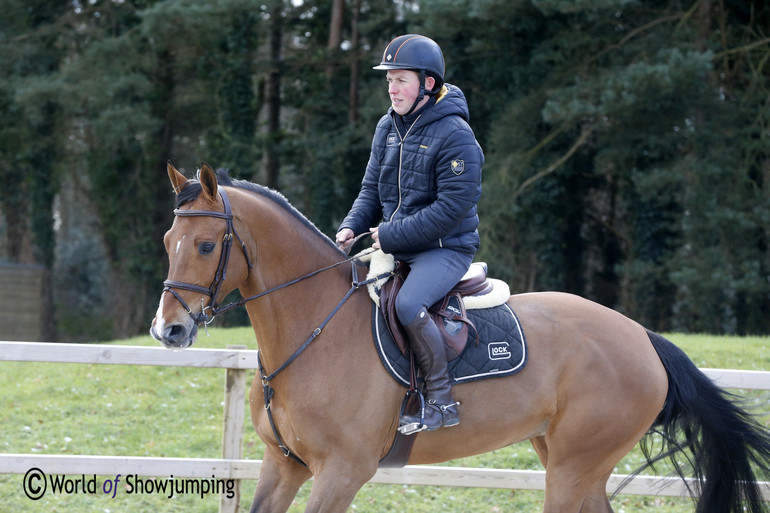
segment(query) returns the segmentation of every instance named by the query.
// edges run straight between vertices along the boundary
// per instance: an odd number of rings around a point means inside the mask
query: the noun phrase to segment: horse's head
[[[156,315],[152,322],[150,334],[168,348],[187,348],[197,339],[198,324],[208,322],[216,315],[219,301],[238,286],[248,275],[250,264],[247,250],[235,227],[237,221],[232,211],[228,196],[224,189],[218,185],[216,175],[212,168],[204,163],[199,172],[198,180],[188,180],[169,162],[167,166],[168,175],[177,198],[174,223],[163,239],[169,259],[169,271]],[[243,249],[231,250],[234,239]]]

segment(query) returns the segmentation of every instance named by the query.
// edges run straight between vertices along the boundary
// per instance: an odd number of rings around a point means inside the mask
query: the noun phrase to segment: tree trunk
[[[328,79],[331,79],[337,67],[336,57],[340,47],[345,4],[345,0],[333,0],[331,11],[331,16],[329,30],[329,34],[327,46],[329,56],[326,67],[326,74]]]
[[[280,162],[278,147],[280,141],[281,79],[281,57],[283,28],[279,3],[272,11],[272,26],[270,36],[270,70],[268,74],[266,88],[267,124],[267,134],[264,151],[263,162],[266,178],[266,186],[277,189],[279,184]]]
[[[350,125],[354,125],[358,122],[359,115],[358,111],[359,97],[360,53],[360,34],[359,23],[361,4],[361,0],[354,0],[353,10],[351,24],[351,47],[350,77],[349,98],[349,110],[348,117]]]

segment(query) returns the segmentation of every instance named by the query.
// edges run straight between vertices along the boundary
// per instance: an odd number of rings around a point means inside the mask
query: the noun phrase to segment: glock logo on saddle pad
[[[509,359],[513,356],[509,350],[509,344],[506,342],[493,342],[488,344],[489,360],[498,360]]]

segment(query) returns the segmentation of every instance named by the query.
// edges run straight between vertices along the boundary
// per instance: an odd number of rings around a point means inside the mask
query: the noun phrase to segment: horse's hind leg
[[[580,513],[611,513],[613,511],[606,493],[606,482],[609,477],[609,473],[604,479],[600,479],[596,482],[595,486],[589,489],[582,500],[582,504],[579,509]],[[540,460],[544,467],[548,468],[548,448],[545,441],[545,437],[541,436],[530,440]]]
[[[530,441],[535,451],[538,456],[543,467],[547,468],[548,462],[548,451],[544,436],[538,436],[540,437],[532,438]]]
[[[609,477],[609,473],[602,477],[594,478],[566,470],[552,468],[547,471],[546,478],[546,489],[543,513],[612,513],[613,511],[606,493],[606,482]]]
[[[560,512],[588,513],[594,509],[585,509],[588,492],[585,488],[583,483],[579,482],[562,473],[555,465],[549,465],[549,451],[545,436],[540,436],[530,440],[543,466],[547,469],[546,476],[546,489],[543,513]]]
[[[630,410],[622,412],[612,421],[601,422],[597,419],[579,412],[589,410],[574,402],[567,406],[551,421],[547,434],[532,440],[533,447],[546,468],[546,487],[543,513],[608,513],[613,512],[606,494],[606,484],[616,463],[633,448],[647,429],[640,426],[650,425],[655,414]],[[617,412],[622,409],[616,406],[609,411]]]
[[[606,492],[606,484],[609,477],[609,473],[603,478],[598,480],[592,488],[588,492],[579,513],[612,513],[613,511]]]
[[[608,513],[612,511],[606,493],[606,484],[616,463],[631,450],[652,422],[656,413],[652,411],[640,413],[628,408],[624,410],[619,407],[609,408],[616,416],[612,418],[600,419],[588,416],[579,412],[591,410],[576,402],[567,407],[551,421],[546,436],[532,441],[539,455],[546,460],[546,485],[544,513]]]

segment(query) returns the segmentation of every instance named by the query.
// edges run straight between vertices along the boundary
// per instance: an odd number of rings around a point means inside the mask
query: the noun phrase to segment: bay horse
[[[344,512],[390,448],[399,424],[399,409],[406,390],[389,376],[375,352],[371,324],[371,300],[366,291],[351,286],[354,266],[343,251],[275,191],[243,181],[232,181],[203,163],[195,179],[188,179],[169,163],[167,170],[177,201],[175,221],[163,239],[169,258],[169,272],[150,333],[169,348],[187,348],[196,340],[198,326],[229,307],[218,304],[227,293],[238,288],[243,298],[235,306],[245,305],[258,342],[261,372],[256,375],[250,393],[252,423],[266,446],[251,513],[286,512],[304,481],[314,478],[305,512]],[[770,440],[766,426],[735,404],[734,397],[718,388],[672,343],[617,312],[580,297],[564,293],[546,292],[512,295],[507,303],[518,315],[528,343],[528,365],[518,374],[456,385],[452,391],[462,407],[459,426],[417,434],[408,464],[429,464],[484,453],[529,439],[546,470],[543,513],[611,513],[605,485],[616,464],[648,433],[659,432],[666,447],[659,455],[645,453],[649,464],[665,456],[685,456],[697,481],[697,512],[765,512],[760,478],[769,474]]]

